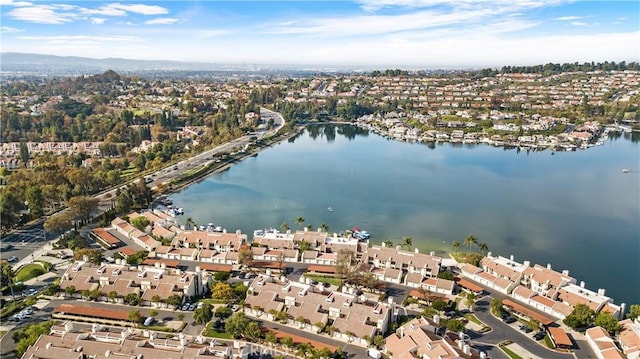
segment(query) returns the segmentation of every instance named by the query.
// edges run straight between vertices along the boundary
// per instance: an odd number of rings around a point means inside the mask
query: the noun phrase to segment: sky
[[[89,57],[190,61],[194,62],[287,65],[313,65],[394,68],[473,68],[589,61],[640,61],[640,1],[485,0],[443,0],[269,1],[218,0],[188,1],[30,1],[0,0],[1,51]]]

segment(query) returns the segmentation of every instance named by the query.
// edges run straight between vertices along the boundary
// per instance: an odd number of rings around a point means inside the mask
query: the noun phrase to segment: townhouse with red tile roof
[[[73,288],[76,296],[82,295],[83,291],[93,291],[98,290],[100,294],[99,299],[106,301],[113,300],[121,302],[126,295],[133,294],[138,295],[142,300],[142,304],[158,306],[167,305],[153,300],[157,298],[164,300],[175,294],[182,298],[194,297],[205,293],[211,279],[209,274],[198,268],[193,272],[184,272],[178,269],[168,268],[160,263],[152,266],[141,265],[136,267],[131,267],[119,261],[115,264],[107,264],[95,265],[82,261],[77,261],[68,268],[62,276],[60,284],[61,289]],[[107,298],[111,292],[117,293],[117,298]]]
[[[414,318],[397,329],[396,332],[386,337],[383,350],[389,358],[394,359],[432,358],[449,359],[483,359],[487,357],[486,353],[477,351],[469,346],[468,337],[457,333],[449,333],[443,337],[436,336],[435,332],[439,326],[439,319],[436,315],[433,320],[425,318]]]
[[[370,300],[365,297],[346,293],[330,291],[320,285],[314,285],[292,281],[276,279],[270,276],[260,275],[253,280],[249,287],[245,301],[245,313],[252,316],[271,321],[277,321],[309,332],[318,333],[325,327],[333,328],[328,335],[336,339],[360,345],[367,345],[366,336],[371,338],[380,333],[386,332],[391,321],[394,308],[394,303],[384,303]]]

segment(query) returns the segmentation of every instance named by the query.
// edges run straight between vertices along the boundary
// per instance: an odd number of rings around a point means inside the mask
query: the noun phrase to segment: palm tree
[[[287,222],[283,222],[280,226],[281,231],[284,232],[288,231],[290,228]]]
[[[455,252],[458,252],[460,247],[460,242],[458,241],[454,241],[452,245]]]
[[[412,246],[412,238],[410,237],[405,237],[407,236],[403,237],[402,238],[402,243],[401,245],[402,247],[408,249],[406,250],[410,250]]]
[[[476,238],[472,235],[470,233],[465,239],[463,243],[463,245],[470,249],[471,247],[472,246],[478,243]]]
[[[195,227],[195,223],[192,217],[187,217],[185,223],[186,228],[188,229],[193,228]]]
[[[326,224],[325,225],[324,223],[320,225],[320,229],[324,232],[328,232],[329,228]]]
[[[484,256],[488,251],[488,244],[485,242],[479,244],[479,249],[480,253]]]
[[[390,248],[392,248],[394,244],[393,243],[391,240],[387,240],[383,242],[385,245],[385,247]]]
[[[297,217],[295,221],[298,225],[298,229],[301,229],[301,225],[305,222],[305,220],[302,216],[298,216],[300,217]]]
[[[306,226],[308,229],[312,229],[313,227],[314,226],[310,223],[307,223]]]

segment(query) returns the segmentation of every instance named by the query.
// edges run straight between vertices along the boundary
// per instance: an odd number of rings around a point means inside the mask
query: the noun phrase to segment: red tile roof
[[[201,262],[200,267],[202,270],[220,272],[228,272],[232,270],[232,265],[225,264],[211,263],[202,263]]]
[[[554,320],[544,315],[534,311],[533,310],[512,301],[508,299],[502,301],[503,305],[510,307],[517,312],[524,314],[530,318],[538,320],[543,325],[547,326],[554,322]]]
[[[128,321],[128,312],[123,310],[116,310],[92,307],[75,305],[69,304],[62,304],[55,308],[54,313],[66,314],[90,317],[94,318],[111,319]]]

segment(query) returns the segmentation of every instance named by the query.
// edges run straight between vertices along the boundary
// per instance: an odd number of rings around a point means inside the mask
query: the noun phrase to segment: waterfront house
[[[598,326],[586,330],[585,336],[590,347],[596,355],[598,359],[625,359],[625,357],[617,347],[614,341],[603,328]]]
[[[640,358],[640,317],[636,317],[635,319],[626,319],[620,322],[622,328],[618,335],[618,341],[623,352],[628,359],[636,359]]]

